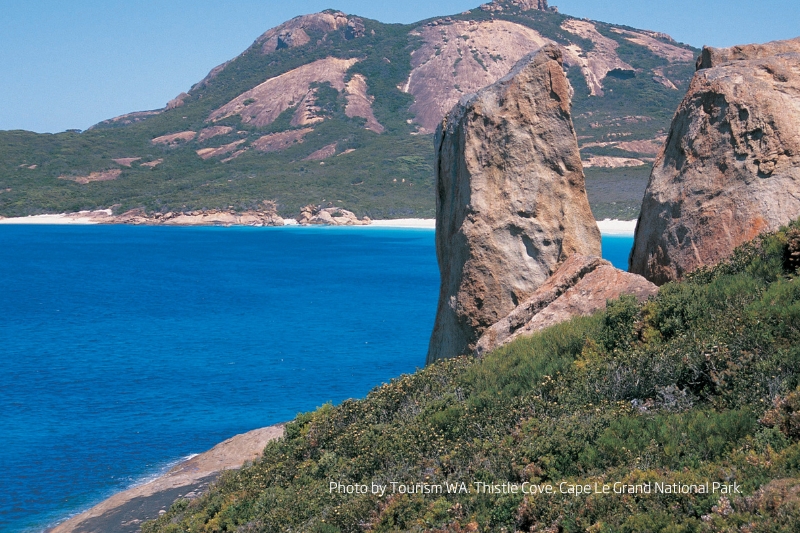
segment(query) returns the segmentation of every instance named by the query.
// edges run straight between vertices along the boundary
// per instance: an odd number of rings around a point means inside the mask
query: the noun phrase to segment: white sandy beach
[[[377,227],[413,228],[422,228],[435,229],[435,219],[405,218],[407,219],[376,220],[372,220],[370,225]]]
[[[601,221],[596,221],[601,234],[611,236],[634,236],[637,220],[627,220],[605,219]]]
[[[631,220],[605,219],[597,222],[598,227],[602,235],[617,236],[633,236],[637,220]],[[409,218],[407,219],[377,220],[372,221],[371,226],[382,227],[413,228],[435,228],[435,219],[429,219]]]
[[[75,213],[70,213],[35,215],[24,217],[0,218],[0,224],[60,225],[85,224],[102,224],[114,223],[113,219],[109,219],[112,215],[110,210],[100,210],[96,211],[83,211]],[[412,228],[435,228],[435,219],[406,218],[408,219],[373,220],[369,226],[359,226],[364,227],[372,226],[377,227]],[[293,226],[299,225],[295,219],[289,218],[284,220],[284,225]]]
[[[70,225],[110,223],[115,223],[108,219],[112,216],[110,210],[99,210],[97,211],[83,211],[75,213],[48,214],[23,217],[0,218],[0,224]],[[435,219],[405,218],[406,219],[373,220],[369,226],[361,227],[412,228],[435,229]],[[617,236],[633,236],[636,225],[636,220],[624,220],[606,219],[597,222],[601,234]],[[294,219],[284,219],[285,225],[298,225]]]
[[[0,224],[24,224],[47,225],[87,224],[95,224],[100,223],[102,219],[112,215],[111,209],[106,210],[90,211],[83,211],[75,213],[48,214],[23,217],[0,218]]]

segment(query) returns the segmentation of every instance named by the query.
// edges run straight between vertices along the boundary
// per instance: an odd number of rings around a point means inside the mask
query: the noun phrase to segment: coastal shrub
[[[800,298],[793,272],[783,268],[788,240],[784,229],[743,245],[723,264],[691,274],[685,282],[664,285],[658,295],[641,304],[629,297],[610,302],[604,312],[570,321],[513,342],[479,359],[463,357],[442,361],[373,389],[364,399],[323,406],[288,423],[285,437],[268,445],[261,459],[240,471],[224,473],[205,496],[176,504],[163,516],[142,526],[143,533],[169,532],[278,531],[360,532],[365,531],[796,531],[800,523],[800,463],[798,302]],[[525,483],[544,484],[662,484],[681,486],[736,483],[738,493],[668,492],[591,494],[587,495],[486,493],[475,484]],[[353,493],[330,489],[341,484],[466,487],[465,491]]]
[[[697,410],[679,414],[659,415],[649,417],[622,417],[615,420],[602,433],[597,440],[598,457],[606,458],[607,464],[598,466],[624,465],[632,457],[640,457],[644,454],[661,454],[658,462],[674,469],[699,466],[702,462],[716,459],[735,448],[744,437],[753,433],[756,428],[756,417],[750,411],[732,411],[716,412],[705,410]]]
[[[603,328],[600,334],[600,341],[605,350],[611,353],[625,348],[635,341],[637,325],[640,309],[635,297],[631,295],[623,295],[620,299],[608,302],[604,318]]]
[[[761,420],[764,425],[777,429],[785,436],[796,440],[800,440],[800,389],[790,393],[785,397],[777,397],[774,402],[774,407],[766,412]]]
[[[467,374],[464,378],[464,386],[471,389],[470,405],[478,407],[485,400],[490,400],[498,395],[506,397],[518,397],[538,387],[541,382],[567,370],[582,351],[587,339],[598,334],[602,327],[603,319],[602,314],[590,317],[578,317],[567,323],[559,324],[533,336],[520,338],[511,344],[502,347],[483,359],[480,365],[471,365]]]

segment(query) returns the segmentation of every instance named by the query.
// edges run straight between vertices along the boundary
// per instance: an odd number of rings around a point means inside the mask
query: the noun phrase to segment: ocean
[[[369,389],[423,366],[439,292],[433,230],[384,228],[179,228],[131,226],[0,226],[0,407],[2,411],[0,465],[5,476],[0,486],[0,531],[37,531],[95,504],[111,494],[158,475],[185,456],[204,451],[235,434],[284,421],[325,403],[366,396]],[[603,237],[603,255],[624,270],[633,238]]]

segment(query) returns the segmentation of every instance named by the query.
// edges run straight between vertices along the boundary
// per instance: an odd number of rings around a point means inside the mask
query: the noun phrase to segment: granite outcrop
[[[773,230],[800,216],[800,38],[758,45],[738,46],[726,49],[705,48],[697,61],[697,70],[686,95],[675,114],[666,143],[658,155],[645,193],[630,260],[630,271],[640,274],[659,285],[682,277],[698,267],[715,264],[730,254],[734,248],[763,232]]]
[[[183,212],[149,213],[141,208],[136,208],[117,215],[97,218],[96,223],[105,223],[139,225],[192,226],[251,226],[255,227],[272,226],[284,226],[284,220],[274,208],[271,202],[258,209],[242,211],[213,209],[187,211]]]
[[[570,112],[570,87],[563,69],[561,52],[556,46],[548,45],[520,60],[506,77],[458,103],[443,120],[435,135],[436,210],[436,245],[441,277],[441,286],[436,320],[429,347],[427,362],[473,352],[479,336],[533,294],[571,254],[600,255],[600,234],[588,204],[578,146]]]
[[[366,216],[360,219],[352,212],[335,206],[323,207],[319,205],[309,204],[301,209],[300,215],[295,219],[299,225],[328,225],[341,226],[364,225],[369,225],[372,221]]]

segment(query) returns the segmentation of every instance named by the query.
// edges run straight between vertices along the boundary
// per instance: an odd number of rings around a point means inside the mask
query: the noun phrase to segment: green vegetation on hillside
[[[413,99],[396,88],[410,72],[410,52],[415,44],[408,34],[411,26],[364,20],[367,36],[349,42],[340,32],[314,36],[319,43],[263,56],[255,45],[238,57],[208,83],[194,88],[183,106],[131,124],[103,123],[86,132],[43,135],[27,132],[0,132],[0,217],[112,207],[119,213],[137,207],[160,212],[220,208],[251,209],[265,199],[277,199],[283,216],[295,216],[304,204],[332,202],[377,219],[413,216],[434,217],[431,137],[413,136],[407,109]],[[381,135],[363,129],[364,119],[345,116],[343,95],[322,86],[319,103],[329,116],[304,141],[283,152],[263,153],[252,150],[225,164],[214,158],[204,161],[195,152],[199,147],[218,146],[242,138],[236,131],[245,131],[250,141],[270,132],[290,129],[291,107],[267,128],[255,128],[232,117],[217,124],[234,126],[234,132],[202,143],[193,141],[175,146],[152,145],[149,140],[162,135],[207,127],[206,119],[213,109],[268,79],[315,60],[330,56],[362,58],[347,75],[364,74],[368,78],[370,93],[376,97],[372,110],[387,132]],[[120,167],[111,158],[142,157],[115,180],[80,184],[58,177],[86,175],[94,171]],[[355,151],[323,162],[302,160],[309,154],[336,141],[339,153],[351,148]],[[153,169],[138,164],[159,159],[165,160]]]
[[[729,260],[715,268],[698,271],[684,282],[664,285],[657,296],[642,305],[627,297],[609,303],[607,311],[565,323],[519,340],[478,360],[467,357],[444,361],[374,389],[367,397],[299,415],[287,428],[286,437],[267,446],[263,457],[250,467],[224,474],[210,492],[195,501],[180,500],[158,520],[144,525],[143,532],[300,531],[306,532],[417,531],[444,532],[489,531],[646,532],[720,531],[793,532],[800,530],[800,372],[800,279],[788,247],[800,250],[800,222],[793,229],[777,232],[740,247]],[[720,482],[714,493],[614,493],[614,482],[631,486],[702,486]],[[477,493],[478,484],[526,483],[554,487],[555,494]],[[391,494],[391,483],[467,486],[470,493]],[[388,494],[345,494],[330,490],[331,484],[388,485]],[[561,494],[561,488],[594,483],[610,486],[608,494]]]
[[[584,169],[587,195],[593,214],[596,220],[610,219],[631,220],[638,218],[644,194],[652,168],[651,164],[634,167],[612,168],[592,167]]]

